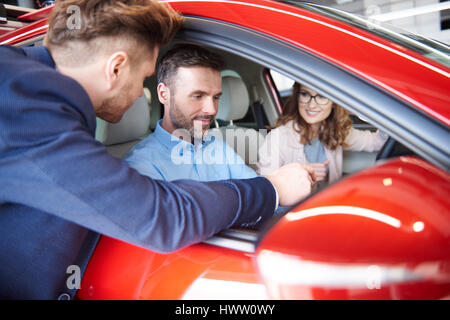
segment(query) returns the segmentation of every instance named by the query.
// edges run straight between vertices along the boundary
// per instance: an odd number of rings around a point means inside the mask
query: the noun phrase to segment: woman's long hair
[[[352,126],[352,120],[350,119],[348,111],[333,102],[331,114],[322,123],[319,130],[319,140],[329,149],[334,150],[339,146],[346,147],[345,140]],[[285,103],[282,114],[273,127],[274,128],[283,125],[292,120],[298,125],[294,126],[294,130],[300,134],[300,144],[310,144],[313,137],[313,132],[311,127],[301,116],[298,109],[298,97],[301,85],[298,83],[293,84],[293,90],[292,94]]]

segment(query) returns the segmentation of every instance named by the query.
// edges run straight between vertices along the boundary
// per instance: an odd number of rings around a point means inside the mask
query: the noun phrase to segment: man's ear
[[[167,86],[162,82],[158,84],[157,88],[158,98],[160,102],[164,105],[168,105],[170,100],[170,90],[168,86]]]
[[[114,89],[120,82],[124,81],[126,77],[125,75],[129,70],[130,65],[130,61],[129,57],[127,53],[123,51],[118,51],[110,55],[106,62],[105,69],[105,76],[107,83],[109,89]]]

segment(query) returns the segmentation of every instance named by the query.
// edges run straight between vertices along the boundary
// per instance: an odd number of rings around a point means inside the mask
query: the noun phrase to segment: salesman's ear
[[[164,105],[165,105],[169,104],[170,98],[170,90],[168,86],[161,82],[161,83],[158,84],[157,88],[158,98],[160,102]]]
[[[130,70],[130,61],[129,57],[127,53],[123,51],[117,51],[110,55],[107,60],[105,66],[104,73],[105,71],[105,78],[107,82],[108,89],[113,89],[118,86],[119,83],[123,82],[127,78],[126,75]]]

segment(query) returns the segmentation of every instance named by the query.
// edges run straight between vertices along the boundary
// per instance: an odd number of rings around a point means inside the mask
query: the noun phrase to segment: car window
[[[283,106],[286,101],[286,100],[290,95],[292,91],[292,87],[295,81],[283,75],[278,72],[273,70],[269,70],[271,76],[273,80],[273,82],[279,94],[281,101],[281,102]]]
[[[269,70],[271,77],[272,77],[274,86],[280,99],[282,106],[286,103],[287,98],[292,94],[292,86],[294,85],[295,81],[288,77],[287,77],[280,73],[273,70]],[[350,116],[352,120],[354,128],[375,131],[376,129],[375,127],[362,118],[352,113],[351,112]]]
[[[363,151],[345,150],[344,148],[343,155],[343,161],[342,165],[343,171],[343,177],[348,175],[370,167],[376,164],[379,151],[371,151],[369,152]],[[285,105],[286,101],[291,95],[295,81],[284,75],[273,70],[269,70],[277,95],[281,101],[283,106]],[[376,132],[378,128],[362,117],[350,112],[349,111],[353,129],[366,130],[372,132]],[[402,147],[403,153],[401,154],[413,154],[407,148]],[[322,184],[321,189],[327,186]]]

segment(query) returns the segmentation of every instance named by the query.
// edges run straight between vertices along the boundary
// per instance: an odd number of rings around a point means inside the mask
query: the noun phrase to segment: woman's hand
[[[327,165],[329,164],[329,160],[326,160],[326,161],[318,163],[311,163],[306,165],[314,172],[314,177],[315,177],[314,181],[317,182],[321,181],[325,179],[327,175]]]

